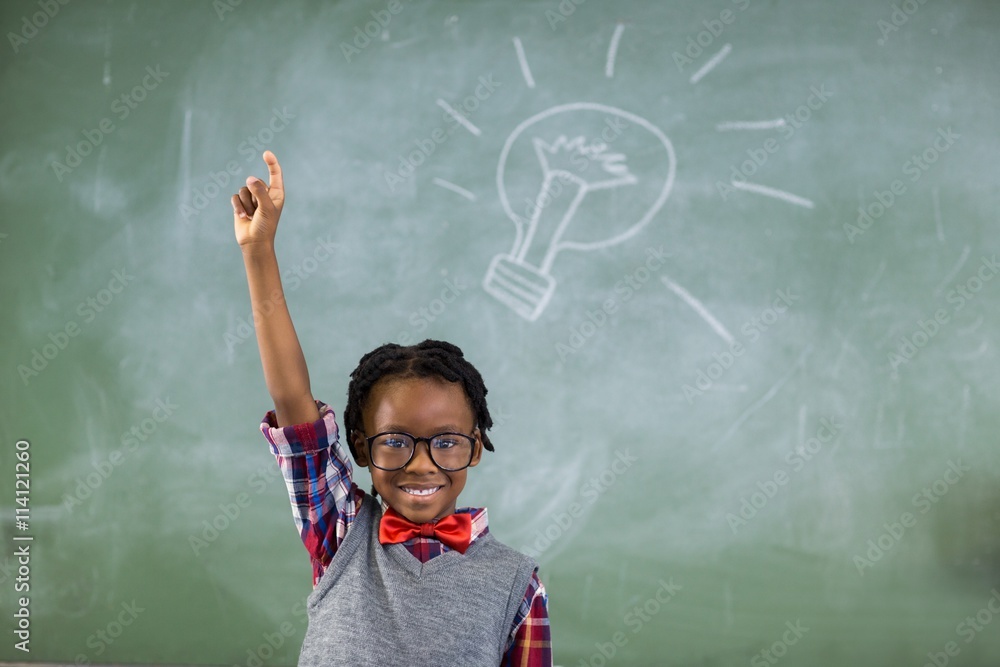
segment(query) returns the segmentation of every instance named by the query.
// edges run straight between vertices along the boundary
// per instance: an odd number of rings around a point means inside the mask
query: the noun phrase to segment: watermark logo
[[[1000,271],[1000,265],[995,254],[991,258],[983,257],[976,273],[964,281],[957,284],[946,294],[946,301],[953,307],[950,315],[946,309],[938,309],[933,316],[917,321],[917,328],[910,333],[901,337],[892,351],[888,352],[887,357],[890,370],[895,375],[901,365],[912,362],[920,351],[929,345],[932,340],[936,337],[951,320],[951,316],[964,308]]]
[[[894,179],[886,190],[873,190],[873,201],[860,205],[855,224],[845,223],[843,229],[849,243],[854,244],[856,239],[869,230],[908,190],[906,182],[901,179]],[[902,166],[903,174],[909,177],[910,183],[916,184],[928,170],[961,138],[960,134],[954,132],[950,126],[946,129],[938,127],[936,136],[931,145],[920,153],[912,155]]]
[[[679,592],[683,590],[683,586],[675,583],[672,577],[668,581],[663,579],[658,580],[659,585],[654,594],[641,605],[635,605],[633,609],[627,612],[623,618],[623,624],[631,630],[631,636],[622,630],[618,630],[611,636],[610,641],[599,641],[594,644],[595,650],[589,657],[580,659],[576,667],[606,667],[627,646],[632,637],[639,634],[654,618]]]
[[[424,332],[437,319],[468,289],[468,285],[464,283],[460,277],[455,277],[453,281],[449,278],[444,279],[444,286],[441,290],[439,296],[431,300],[428,304],[413,311],[406,320],[413,329],[399,332],[396,339],[399,344],[406,346],[417,342],[412,334]]]
[[[218,504],[219,512],[209,519],[202,520],[199,534],[193,533],[189,535],[189,545],[196,556],[218,540],[223,533],[238,520],[244,510],[251,506],[253,498],[246,492],[239,492],[232,501]],[[257,495],[263,493],[271,482],[277,479],[283,479],[282,472],[278,466],[271,465],[261,468],[250,475],[246,481],[246,485],[252,487]]]
[[[796,108],[793,112],[773,121],[766,121],[780,132],[781,140],[771,137],[765,140],[759,148],[751,148],[746,151],[747,159],[731,167],[729,184],[717,179],[715,186],[722,200],[727,201],[729,196],[737,190],[745,187],[749,178],[753,176],[767,163],[771,156],[779,152],[784,142],[788,142],[812,117],[813,113],[819,111],[834,94],[826,88],[826,83],[810,87],[810,93],[805,102]]]
[[[693,384],[682,384],[682,391],[689,404],[693,403],[695,398],[712,389],[716,382],[735,365],[737,359],[746,353],[749,344],[754,343],[778,321],[801,297],[793,292],[791,287],[777,290],[770,306],[761,311],[758,315],[752,317],[741,325],[740,332],[746,340],[746,344],[732,337],[729,348],[721,353],[713,353],[713,360],[703,369],[698,370]]]
[[[92,464],[93,470],[85,476],[76,478],[76,486],[72,494],[63,494],[63,505],[69,513],[76,507],[80,506],[113,474],[114,470],[123,464],[127,456],[137,450],[140,444],[145,442],[158,430],[159,425],[167,421],[179,407],[169,397],[165,399],[157,398],[149,417],[134,425],[120,437],[121,447],[113,450],[104,458]]]
[[[366,22],[363,27],[359,26],[354,26],[354,39],[350,42],[341,41],[339,47],[345,59],[348,63],[370,45],[374,39],[387,29],[394,16],[402,12],[404,8],[400,0],[390,0],[384,9],[370,11],[373,20]]]
[[[577,353],[599,330],[605,326],[621,305],[631,300],[645,285],[656,271],[661,269],[669,255],[659,246],[658,248],[650,247],[646,249],[647,259],[616,283],[611,297],[606,298],[597,308],[585,312],[585,319],[572,327],[565,343],[560,341],[554,348],[561,362],[565,362],[568,357]]]
[[[871,568],[902,540],[908,530],[916,526],[919,516],[927,514],[971,468],[960,459],[956,461],[948,460],[948,466],[941,477],[914,495],[911,500],[913,507],[919,510],[919,514],[904,512],[895,520],[883,523],[884,532],[874,538],[867,541],[868,550],[862,555],[858,554],[853,557],[853,562],[859,574],[863,576],[866,570]]]
[[[1000,613],[1000,592],[996,587],[991,590],[992,595],[983,607],[978,610],[975,616],[968,616],[956,626],[955,633],[964,639],[966,644],[971,643]],[[961,648],[956,641],[948,641],[944,646],[942,651],[931,651],[927,653],[928,660],[923,667],[947,667],[953,657],[957,657],[961,652]]]
[[[434,154],[438,147],[449,139],[458,127],[464,126],[475,134],[480,133],[479,129],[471,125],[467,119],[468,115],[478,110],[481,103],[489,99],[496,90],[503,85],[500,81],[495,81],[492,73],[486,76],[480,76],[473,94],[464,98],[457,109],[439,99],[437,104],[445,110],[442,117],[448,128],[438,127],[433,129],[428,137],[415,139],[413,143],[417,146],[406,155],[399,154],[399,164],[394,172],[384,171],[383,176],[390,192],[395,192],[397,187],[405,182]]]
[[[703,30],[694,35],[689,36],[683,53],[674,50],[672,56],[679,72],[683,73],[684,68],[693,64],[695,59],[700,58],[709,47],[721,36],[728,26],[734,24],[737,16],[731,9],[723,9],[717,18],[707,19],[702,21]],[[745,11],[751,4],[750,0],[732,0],[740,12]]]
[[[888,39],[889,35],[900,30],[920,8],[928,0],[904,0],[901,4],[892,4],[892,11],[888,20],[884,19],[879,19],[876,23],[876,27],[879,29],[881,37],[876,41],[879,46],[884,46]]]
[[[87,638],[86,646],[94,651],[93,657],[101,656],[138,618],[145,608],[139,607],[134,599],[130,602],[122,602],[121,609],[116,616],[103,627],[98,629]],[[86,654],[78,654],[74,661],[76,665],[90,665],[90,660]]]
[[[777,664],[779,660],[787,654],[789,647],[796,645],[809,629],[802,625],[801,621],[797,619],[794,623],[787,621],[785,625],[786,629],[780,638],[754,656],[751,660],[752,667],[764,667]]]
[[[575,13],[577,7],[585,3],[587,0],[561,0],[558,4],[556,12],[548,8],[544,14],[552,31],[556,30],[559,24],[566,21],[568,17]]]
[[[179,211],[188,222],[206,209],[213,200],[226,190],[227,186],[243,171],[244,166],[236,160],[228,160],[223,170],[211,171],[207,180],[201,187],[196,187],[190,200],[181,204]],[[254,134],[247,136],[237,147],[238,154],[244,158],[244,164],[248,164],[260,155],[273,140],[275,136],[285,130],[289,125],[289,121],[295,119],[296,115],[289,111],[287,107],[280,109],[272,108],[272,115],[265,125]]]
[[[740,508],[735,512],[728,512],[725,518],[734,535],[757,516],[764,508],[791,480],[790,474],[783,468],[777,468],[770,478],[756,482],[756,490],[740,499]],[[820,425],[815,435],[808,439],[797,448],[786,455],[785,460],[793,473],[799,472],[818,455],[825,445],[833,441],[843,429],[843,425],[839,423],[836,417],[820,418]]]
[[[81,326],[76,320],[70,319],[58,331],[50,332],[46,337],[50,340],[39,348],[33,348],[30,360],[26,363],[19,364],[16,369],[24,385],[28,386],[31,379],[39,376],[60,353],[68,348],[72,339],[82,332]],[[82,319],[83,324],[89,324],[95,320],[135,278],[124,266],[122,269],[113,271],[106,287],[99,290],[93,295],[78,304],[76,312]]]
[[[74,145],[66,144],[64,162],[55,160],[50,164],[59,183],[68,174],[81,165],[83,161],[97,146],[101,145],[106,137],[118,129],[110,117],[105,117],[98,122],[95,128],[82,130],[83,139]],[[160,65],[146,67],[146,74],[138,85],[114,100],[110,106],[110,111],[117,116],[119,121],[123,121],[146,99],[148,94],[157,88],[170,73],[161,71]]]
[[[273,313],[276,306],[284,302],[285,295],[298,289],[307,279],[318,271],[320,264],[329,260],[339,246],[331,240],[329,233],[325,238],[317,237],[313,252],[282,273],[281,277],[284,288],[276,291],[262,302],[253,308],[249,318],[242,317],[237,319],[235,324],[229,328],[223,336],[227,351],[231,352],[253,335],[255,323],[262,318],[267,318]]]
[[[600,496],[615,484],[639,459],[627,450],[617,450],[614,461],[598,475],[594,476],[580,487],[578,495],[581,499],[573,502],[563,511],[553,513],[550,517],[551,521],[548,526],[537,531],[531,546],[523,545],[520,550],[533,558],[537,558],[563,536],[569,529],[584,513],[588,507],[596,502]]]
[[[8,32],[7,37],[15,54],[32,39],[58,14],[62,6],[68,4],[69,0],[40,0],[37,4],[41,11],[33,13],[30,17],[26,15],[22,18],[21,30],[17,33]]]

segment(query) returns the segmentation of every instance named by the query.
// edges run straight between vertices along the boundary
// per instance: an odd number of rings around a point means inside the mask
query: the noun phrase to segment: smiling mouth
[[[400,487],[403,492],[413,496],[424,497],[432,495],[442,488],[442,486],[438,486],[434,487],[425,488],[407,487]]]

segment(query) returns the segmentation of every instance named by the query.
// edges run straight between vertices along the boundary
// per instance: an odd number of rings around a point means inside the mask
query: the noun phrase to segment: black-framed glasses
[[[419,438],[407,433],[391,432],[383,432],[367,438],[370,462],[377,468],[384,471],[394,471],[404,468],[414,457],[417,443],[426,441],[431,460],[439,468],[445,471],[453,472],[465,469],[471,464],[475,448],[475,438],[466,434],[449,432],[442,433],[426,438]]]

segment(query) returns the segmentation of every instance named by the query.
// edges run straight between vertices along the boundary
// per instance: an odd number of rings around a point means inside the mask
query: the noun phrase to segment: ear
[[[350,437],[355,451],[355,460],[359,467],[369,467],[369,460],[368,444],[362,433],[358,431],[353,431]]]
[[[470,467],[475,466],[480,462],[482,456],[483,448],[480,429],[476,428],[474,432],[475,440],[474,451]]]

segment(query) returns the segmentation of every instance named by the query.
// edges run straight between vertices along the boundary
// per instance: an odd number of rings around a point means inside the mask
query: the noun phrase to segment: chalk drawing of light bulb
[[[539,318],[555,292],[557,281],[551,273],[557,254],[566,249],[589,251],[611,246],[634,236],[646,226],[667,200],[674,182],[676,160],[673,146],[663,132],[645,119],[619,108],[593,103],[578,102],[552,107],[521,122],[506,140],[498,162],[496,180],[502,207],[517,228],[512,251],[494,256],[483,279],[483,289],[530,322]]]

